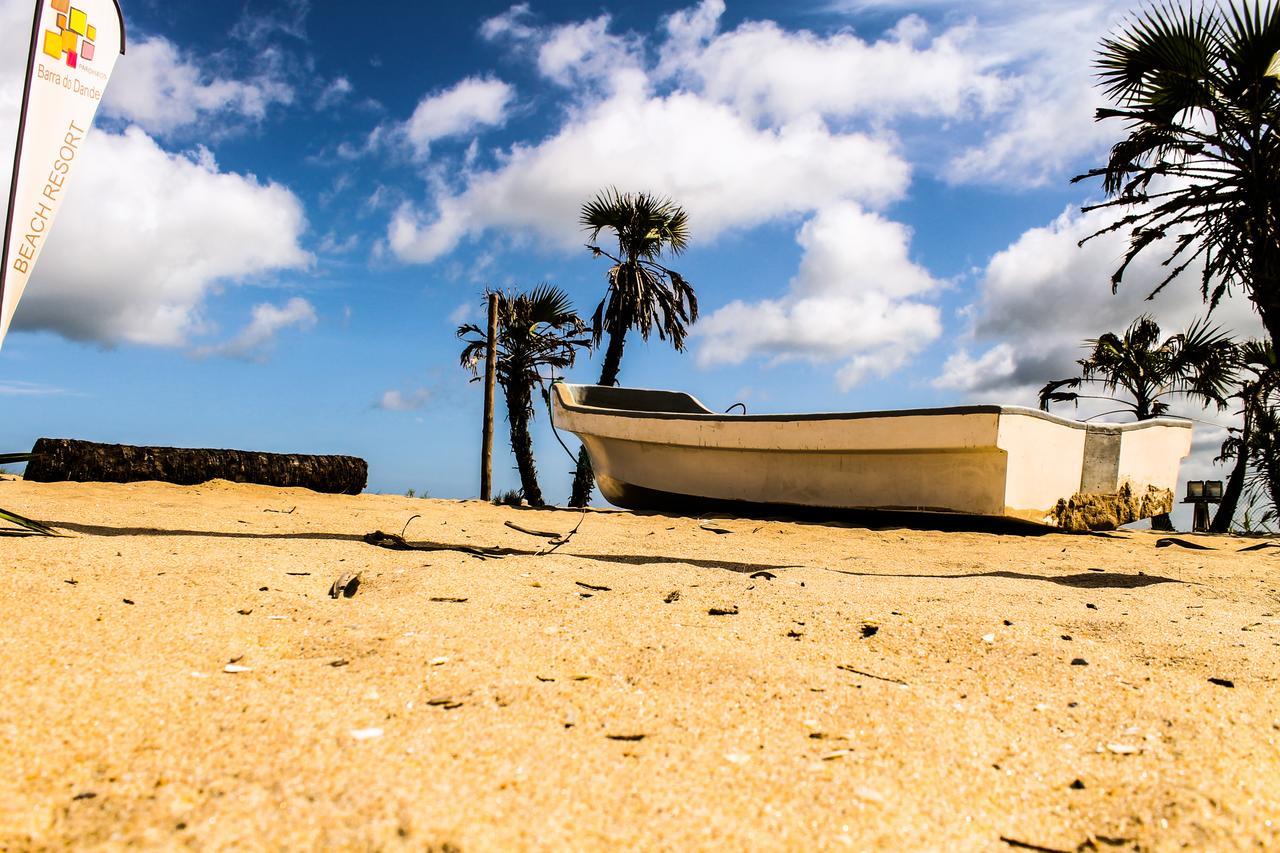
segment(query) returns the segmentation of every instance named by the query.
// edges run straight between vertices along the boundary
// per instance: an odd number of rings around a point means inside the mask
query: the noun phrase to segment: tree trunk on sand
[[[573,485],[569,503],[570,507],[585,507],[588,503],[595,485],[594,474],[586,448],[583,446],[579,452]],[[605,355],[599,385],[604,386],[613,386],[617,384],[621,360],[625,343],[625,326],[622,332],[611,334]]]
[[[301,487],[332,494],[360,494],[367,482],[367,462],[351,456],[279,454],[217,449],[194,449],[100,444],[75,440],[40,438],[33,448],[34,457],[27,466],[23,479],[36,482],[132,482],[152,480],[182,485],[195,485],[215,479],[279,487]]]
[[[511,446],[521,481],[523,496],[530,506],[544,507],[545,503],[537,479],[537,472],[532,447],[532,438],[529,430],[530,390],[528,386],[516,385],[511,387],[504,387],[507,402],[510,427]]]
[[[1248,413],[1237,450],[1236,464],[1225,486],[1222,500],[1214,516],[1210,529],[1211,533],[1225,534],[1229,532],[1242,495],[1248,467],[1248,448],[1249,434]]]

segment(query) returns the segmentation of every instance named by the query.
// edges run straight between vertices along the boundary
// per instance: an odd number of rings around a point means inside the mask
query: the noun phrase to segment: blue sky
[[[478,317],[482,288],[558,283],[588,316],[603,292],[605,265],[583,250],[576,209],[601,187],[668,193],[690,211],[692,248],[674,264],[697,287],[702,313],[686,354],[632,340],[622,370],[624,384],[689,390],[715,409],[743,399],[753,411],[861,410],[985,401],[1033,405],[1039,384],[1071,373],[1081,340],[1153,310],[1171,332],[1203,310],[1193,282],[1179,282],[1155,303],[1142,303],[1155,265],[1138,264],[1118,297],[1109,294],[1108,277],[1123,246],[1113,240],[1075,246],[1100,221],[1078,213],[1098,187],[1068,185],[1070,177],[1099,162],[1116,130],[1093,124],[1092,50],[1130,6],[1109,0],[1035,3],[862,0],[806,3],[381,3],[124,0],[130,44],[108,89],[80,176],[0,353],[0,449],[25,449],[40,435],[114,442],[353,454],[369,459],[371,490],[465,497],[476,494],[480,392],[457,365],[456,323]],[[0,155],[12,151],[30,2],[0,1]],[[548,497],[567,497],[570,463],[548,432],[544,412],[535,441]],[[1219,424],[1202,426],[1188,474],[1204,476],[1228,415],[1187,412]],[[1258,327],[1245,302],[1224,305],[1219,321],[1245,335]],[[518,483],[504,443],[494,466],[500,488]],[[584,359],[569,378],[592,381],[599,357]]]

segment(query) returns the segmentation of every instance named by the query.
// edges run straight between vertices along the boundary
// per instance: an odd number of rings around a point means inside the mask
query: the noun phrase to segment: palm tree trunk
[[[1209,529],[1214,533],[1228,533],[1242,496],[1249,462],[1249,448],[1251,437],[1251,400],[1246,392],[1244,402],[1244,417],[1237,450],[1236,463],[1224,489],[1223,498]]]
[[[582,446],[579,453],[569,504],[573,507],[585,507],[588,503],[595,485],[594,474],[586,448]],[[605,354],[599,384],[603,386],[613,386],[617,384],[624,347],[627,326],[622,326],[622,331],[611,332]]]
[[[1242,439],[1239,448],[1235,466],[1224,490],[1223,497],[1211,524],[1210,532],[1221,534],[1228,534],[1242,495],[1248,464],[1248,452],[1246,442]]]
[[[613,386],[617,384],[625,342],[626,326],[624,326],[622,331],[611,333],[603,362],[600,379],[598,384],[604,386]]]
[[[517,383],[504,388],[508,409],[508,417],[510,425],[511,446],[521,480],[523,495],[530,506],[541,506],[545,505],[537,479],[537,474],[529,428],[530,390],[528,386]]]

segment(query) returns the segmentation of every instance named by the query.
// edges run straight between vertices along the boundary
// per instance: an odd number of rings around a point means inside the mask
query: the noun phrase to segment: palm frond
[[[1135,259],[1159,245],[1170,247],[1162,262],[1166,271],[1149,293],[1152,298],[1191,267],[1199,267],[1202,296],[1212,309],[1228,293],[1241,289],[1259,306],[1277,303],[1280,287],[1280,147],[1280,86],[1275,75],[1280,63],[1280,5],[1274,0],[1216,4],[1167,0],[1129,18],[1116,33],[1102,41],[1097,58],[1097,83],[1113,106],[1098,111],[1097,120],[1123,122],[1125,134],[1113,145],[1105,166],[1084,172],[1073,180],[1101,178],[1107,200],[1086,209],[1115,209],[1120,215],[1084,240],[1126,231],[1130,242],[1111,279],[1117,289]],[[1261,311],[1273,339],[1280,338],[1280,309]]]
[[[1063,392],[1062,388],[1079,388],[1082,380],[1077,377],[1050,381],[1039,391],[1039,408],[1043,411],[1049,412],[1051,403],[1062,402],[1072,402],[1078,404],[1079,394],[1071,392]]]
[[[20,527],[37,534],[49,536],[60,536],[58,532],[51,527],[41,522],[4,510],[0,508],[0,520]]]

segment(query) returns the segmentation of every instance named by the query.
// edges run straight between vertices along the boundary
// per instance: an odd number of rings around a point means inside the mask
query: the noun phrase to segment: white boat
[[[576,433],[587,449],[601,493],[611,504],[632,509],[788,508],[811,510],[880,510],[956,514],[1014,520],[1073,530],[1106,529],[1171,511],[1180,463],[1191,449],[1192,423],[1170,417],[1129,424],[1082,423],[1024,407],[990,405],[858,413],[736,415],[714,413],[690,395],[677,392],[556,383],[551,388],[552,417],[557,428]]]

